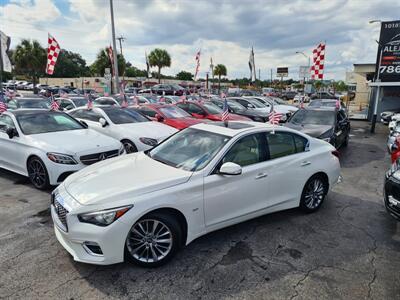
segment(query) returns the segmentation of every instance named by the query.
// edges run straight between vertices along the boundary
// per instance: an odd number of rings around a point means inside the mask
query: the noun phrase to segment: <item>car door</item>
[[[293,203],[296,206],[300,198],[301,193],[305,183],[313,174],[315,166],[315,162],[310,151],[308,151],[309,141],[302,136],[289,132],[276,130],[274,133],[270,132],[265,135],[267,141],[268,159],[266,166],[268,175],[268,196],[270,197],[269,204],[272,206],[289,206],[284,208],[293,207]]]
[[[233,221],[237,218],[242,217],[268,206],[267,188],[268,180],[266,165],[266,140],[263,133],[256,133],[242,137],[232,145],[211,174],[204,178],[204,198],[205,220],[206,225],[210,230],[221,227],[224,223]],[[219,167],[226,162],[232,162],[238,164],[242,167],[242,174],[231,176],[218,174]]]
[[[11,140],[6,132],[7,128],[17,129],[13,120],[9,115],[3,114],[0,117],[0,166],[13,171],[20,173],[26,173],[26,164],[24,152],[25,147],[20,136],[14,136]]]
[[[70,115],[74,117],[82,120],[87,123],[88,127],[92,129],[102,133],[103,129],[99,121],[99,120],[102,116],[102,115],[93,109],[90,110],[86,109],[79,109],[70,113]]]

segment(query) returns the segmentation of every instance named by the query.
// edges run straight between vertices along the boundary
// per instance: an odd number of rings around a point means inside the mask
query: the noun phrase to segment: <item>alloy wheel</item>
[[[171,251],[173,244],[173,240],[172,233],[169,227],[161,221],[153,219],[144,219],[137,222],[132,228],[127,239],[127,248],[131,256],[138,261],[145,263],[152,263],[160,261],[166,257]]]
[[[325,189],[324,184],[322,180],[318,178],[315,178],[308,183],[304,197],[305,204],[307,208],[312,209],[314,209],[318,207],[321,203],[324,197],[325,193]]]
[[[137,152],[137,149],[134,144],[130,143],[132,142],[125,141],[123,144],[126,153],[132,153]]]
[[[46,185],[47,181],[47,174],[44,166],[42,162],[37,159],[33,159],[29,162],[28,167],[28,171],[29,177],[32,183],[38,188],[42,188]]]

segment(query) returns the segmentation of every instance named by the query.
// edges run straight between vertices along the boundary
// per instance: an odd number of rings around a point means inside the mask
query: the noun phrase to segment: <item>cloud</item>
[[[298,79],[298,66],[307,64],[307,59],[294,53],[301,50],[310,55],[313,48],[322,40],[327,41],[326,70],[326,78],[344,78],[345,72],[354,63],[375,61],[376,45],[374,41],[379,36],[379,25],[368,25],[369,19],[396,19],[400,10],[400,3],[392,0],[370,1],[352,0],[322,1],[294,0],[203,0],[199,1],[185,0],[114,0],[114,10],[117,36],[123,35],[126,39],[123,44],[125,57],[135,65],[144,68],[144,52],[159,47],[166,49],[172,55],[172,66],[163,70],[167,74],[175,74],[181,70],[194,72],[195,64],[194,55],[201,47],[202,51],[200,74],[203,77],[208,70],[209,60],[212,55],[214,63],[222,63],[227,66],[229,77],[249,77],[248,62],[250,47],[254,46],[256,57],[256,67],[261,69],[262,78],[270,78],[270,69],[280,66],[289,66],[290,76]],[[99,49],[109,44],[111,40],[109,1],[91,0],[64,0],[61,11],[60,0],[51,1],[47,0],[15,0],[0,7],[0,17],[6,15],[13,19],[6,21],[5,31],[15,40],[24,37],[39,38],[44,44],[49,30],[65,48],[80,53],[91,63]]]

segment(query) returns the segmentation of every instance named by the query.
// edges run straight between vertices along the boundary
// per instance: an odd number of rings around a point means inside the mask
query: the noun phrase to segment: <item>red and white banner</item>
[[[107,52],[109,53],[107,53],[111,63],[112,69],[112,75],[115,76],[114,67],[113,49],[111,45],[107,48]]]
[[[197,78],[198,72],[199,72],[200,62],[200,56],[201,54],[200,49],[197,53],[195,58],[196,62],[196,67],[195,71],[194,80],[198,79]]]
[[[310,70],[311,74],[311,79],[323,80],[324,69],[325,51],[326,44],[321,42],[313,51],[313,65]]]
[[[59,45],[55,38],[48,34],[48,43],[47,56],[47,60],[46,73],[50,75],[52,75],[54,72],[55,65],[57,61],[60,51],[61,50]]]

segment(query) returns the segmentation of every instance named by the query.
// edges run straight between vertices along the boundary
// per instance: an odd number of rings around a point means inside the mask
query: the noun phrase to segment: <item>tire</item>
[[[182,239],[182,230],[177,220],[171,215],[163,213],[150,213],[142,218],[134,224],[128,234],[125,245],[125,258],[135,264],[144,267],[157,267],[163,265],[172,259],[180,248]]]
[[[345,141],[344,141],[342,146],[345,147],[347,147],[349,142],[349,135],[347,135],[345,139]]]
[[[127,154],[132,153],[138,152],[138,150],[134,143],[128,140],[122,140],[121,142],[123,145],[125,149],[125,151]]]
[[[328,184],[323,176],[316,174],[309,179],[306,183],[303,189],[300,202],[300,209],[305,212],[310,213],[318,210],[321,206],[325,198],[328,191]]]
[[[45,190],[49,188],[50,184],[48,172],[45,165],[42,160],[38,157],[34,156],[29,159],[27,163],[27,167],[28,175],[30,181],[35,187],[36,188],[40,190]]]

